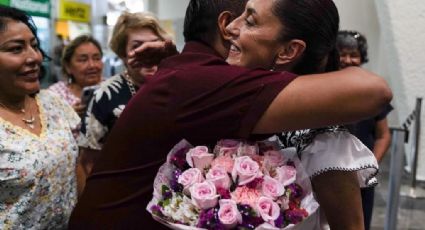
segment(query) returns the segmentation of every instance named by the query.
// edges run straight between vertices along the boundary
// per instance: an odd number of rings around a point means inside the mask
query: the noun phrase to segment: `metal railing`
[[[401,182],[404,164],[404,143],[408,142],[410,133],[409,128],[411,124],[414,124],[413,136],[412,141],[414,140],[413,147],[412,174],[410,194],[410,197],[416,198],[417,197],[415,192],[417,181],[416,177],[418,160],[421,126],[421,114],[422,98],[417,98],[415,108],[403,124],[401,128],[391,128],[392,138],[390,149],[391,156],[387,202],[384,229],[387,230],[393,230],[397,229],[398,210],[399,206]]]

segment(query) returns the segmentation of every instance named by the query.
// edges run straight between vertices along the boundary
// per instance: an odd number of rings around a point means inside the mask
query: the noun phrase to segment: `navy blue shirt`
[[[348,126],[351,133],[359,139],[365,145],[372,151],[373,151],[375,141],[376,137],[375,128],[376,130],[376,123],[381,120],[385,119],[388,114],[393,108],[389,103],[383,110],[381,113],[376,116],[372,118],[366,119],[354,124]]]

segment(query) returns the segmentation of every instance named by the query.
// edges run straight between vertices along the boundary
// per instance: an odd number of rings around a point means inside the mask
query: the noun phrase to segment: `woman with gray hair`
[[[83,154],[81,159],[85,173],[88,174],[104,143],[109,132],[125,107],[128,102],[136,93],[139,88],[147,79],[152,77],[156,73],[157,69],[156,65],[141,64],[137,63],[130,65],[128,63],[127,53],[143,44],[144,42],[163,41],[170,37],[161,27],[158,20],[151,13],[134,13],[124,12],[119,18],[114,28],[110,42],[110,47],[123,62],[126,68],[124,72],[110,78],[101,84],[99,89],[96,90],[88,108],[81,130],[84,135],[79,145],[83,148]]]
[[[371,150],[379,163],[381,161],[389,147],[391,140],[391,136],[386,116],[393,108],[389,103],[377,116],[363,120],[347,126],[352,134],[356,136],[359,140]],[[367,51],[368,47],[366,38],[363,35],[356,31],[345,31],[338,31],[337,42],[337,47],[340,54],[340,67],[344,68],[352,66],[360,66],[363,64],[368,62],[368,55]],[[362,207],[363,209],[365,230],[369,230],[370,228],[373,210],[374,196],[374,187],[361,188]]]

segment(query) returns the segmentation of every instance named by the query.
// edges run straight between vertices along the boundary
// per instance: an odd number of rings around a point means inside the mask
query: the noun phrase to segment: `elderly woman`
[[[61,63],[62,61],[62,71],[68,80],[67,83],[61,81],[56,83],[49,87],[50,90],[58,94],[70,104],[81,117],[84,114],[86,106],[81,102],[81,98],[84,87],[96,85],[102,80],[102,75],[101,77],[103,67],[102,58],[102,50],[98,41],[89,35],[81,35],[70,42],[70,44],[66,46],[62,54]]]
[[[377,116],[357,122],[349,126],[351,132],[365,145],[373,152],[378,162],[381,161],[389,147],[391,140],[391,134],[388,126],[387,115],[393,109],[391,105],[388,104]],[[363,35],[356,31],[344,31],[338,31],[337,42],[337,47],[339,51],[340,59],[340,68],[346,68],[352,66],[360,66],[368,62],[368,47],[366,38]],[[361,188],[362,205],[364,217],[365,230],[369,230],[371,222],[373,209],[374,197],[374,187]]]
[[[18,9],[0,6],[0,172],[0,229],[61,229],[66,227],[69,217],[77,199],[76,192],[75,170],[78,148],[71,131],[81,120],[71,106],[49,91],[40,89],[39,76],[44,52],[40,49],[35,27],[30,17]]]
[[[128,102],[136,93],[139,88],[147,79],[152,77],[157,72],[157,65],[138,65],[140,64],[128,65],[127,53],[145,42],[162,41],[169,37],[166,33],[160,26],[158,20],[152,15],[148,13],[132,13],[124,12],[119,18],[113,30],[110,46],[113,51],[122,59],[126,69],[123,73],[114,76],[102,83],[99,89],[95,91],[94,96],[91,101],[81,130],[85,137],[81,142],[81,146],[85,148],[83,151],[82,160],[86,173],[90,171],[92,165],[115,122],[119,117]]]

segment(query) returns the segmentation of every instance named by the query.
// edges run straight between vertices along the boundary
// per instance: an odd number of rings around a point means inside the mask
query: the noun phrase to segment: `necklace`
[[[127,71],[125,71],[123,75],[123,76],[126,81],[128,85],[130,90],[131,96],[134,96],[136,93],[135,87]]]
[[[30,128],[33,129],[35,128],[34,122],[35,124],[35,118],[32,113],[31,115],[30,113],[30,118],[28,119],[25,118],[26,112],[25,108],[26,100],[25,98],[24,104],[24,108],[18,109],[13,109],[7,106],[0,102],[0,106],[10,111],[11,112],[17,112],[15,111],[19,110],[19,112],[23,114],[24,117],[20,119]]]

